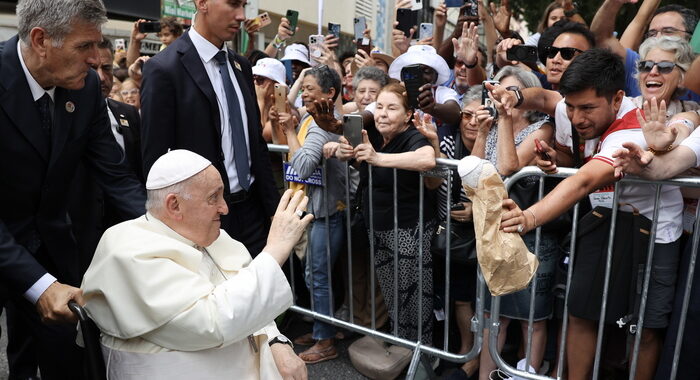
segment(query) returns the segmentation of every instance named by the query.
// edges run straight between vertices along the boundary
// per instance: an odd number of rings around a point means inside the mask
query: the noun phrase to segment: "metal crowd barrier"
[[[311,310],[294,304],[290,309],[296,312],[339,327],[411,349],[413,353],[406,378],[413,379],[421,361],[429,368],[425,354],[458,363],[463,363],[479,357],[483,338],[483,329],[489,328],[489,353],[499,369],[510,376],[539,380],[562,379],[567,335],[568,297],[573,270],[578,224],[572,222],[570,250],[562,323],[557,356],[558,365],[556,378],[515,369],[503,359],[498,351],[498,335],[500,331],[500,297],[492,297],[490,318],[484,318],[485,285],[481,272],[477,267],[477,290],[471,327],[474,336],[472,350],[462,355],[449,352],[450,306],[450,241],[447,242],[445,269],[445,304],[444,341],[442,347],[432,347],[429,343],[421,342],[422,318],[418,314],[418,333],[416,342],[398,337],[396,322],[391,333],[378,331],[376,326],[375,293],[375,251],[373,233],[373,211],[370,207],[368,225],[370,232],[370,250],[371,327],[365,327],[354,323],[352,272],[353,251],[352,247],[351,216],[348,208],[346,215],[349,322],[334,317],[332,269],[330,257],[329,228],[326,228],[330,305],[329,316],[313,311],[313,284],[311,290]],[[700,178],[679,178],[662,181],[651,181],[630,177],[626,177],[615,184],[613,204],[618,204],[620,186],[631,183],[656,184],[655,205],[643,283],[640,308],[629,375],[629,379],[634,379],[638,360],[653,254],[661,191],[661,185],[670,185],[686,187],[700,187]],[[607,249],[605,276],[592,379],[597,379],[600,373],[604,323],[610,278],[617,208],[612,209],[611,233]],[[680,326],[677,334],[671,379],[675,379],[689,300],[698,246],[700,239],[700,206],[696,211],[692,242],[692,253],[685,289]],[[425,176],[441,177],[447,181],[447,189],[451,188],[452,176],[446,174],[457,167],[459,161],[439,158],[435,169],[420,174],[419,220],[421,240],[419,244],[418,271],[422,271],[423,255],[431,253],[422,250],[423,214],[423,180]],[[547,175],[536,167],[526,167],[504,180],[508,190],[520,179],[530,176],[539,176],[539,200],[543,197],[545,177],[565,178],[575,174],[577,169],[561,168],[557,174]],[[531,293],[527,340],[525,347],[525,369],[530,365],[533,334],[535,291]],[[390,311],[396,321],[398,313],[398,255],[394,254],[394,306]],[[398,252],[398,235],[397,198],[394,196],[394,252]],[[268,144],[270,152],[287,153],[289,148],[285,145]],[[534,254],[538,254],[541,236],[541,227],[536,229]],[[446,233],[451,236],[451,218],[447,212]],[[346,187],[345,200],[349,208],[351,198],[350,189]],[[422,276],[418,276],[418,294],[423,294]],[[445,207],[448,211],[452,203],[449,189]],[[293,265],[290,265],[292,290],[295,290]],[[578,220],[579,205],[575,204],[573,220]],[[322,160],[324,183],[326,179],[326,161]],[[537,289],[537,276],[533,276],[532,289]],[[349,171],[346,167],[345,177],[346,183],[350,183]],[[393,172],[394,189],[396,193],[396,168]],[[370,170],[369,189],[374,184]],[[369,201],[373,205],[372,192],[368,191]],[[423,297],[419,297],[419,314],[422,309],[420,303]],[[327,188],[322,194],[327,197]]]

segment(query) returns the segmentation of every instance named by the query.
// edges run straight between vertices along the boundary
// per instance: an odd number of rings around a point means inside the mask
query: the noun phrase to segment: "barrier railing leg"
[[[415,348],[413,352],[412,358],[407,372],[406,379],[407,380],[413,380],[417,371],[418,367],[419,362],[420,364],[421,345],[422,344],[418,343]]]

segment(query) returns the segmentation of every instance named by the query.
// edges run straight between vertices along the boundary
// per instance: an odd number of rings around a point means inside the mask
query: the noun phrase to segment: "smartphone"
[[[511,61],[530,62],[537,62],[538,56],[537,47],[533,46],[520,45],[516,45],[507,50],[506,55],[507,60]]]
[[[357,50],[364,50],[367,54],[369,57],[371,53],[371,39],[364,37],[357,40]]]
[[[289,27],[292,35],[294,35],[296,31],[298,21],[299,13],[298,11],[292,10],[287,10],[287,11],[285,16],[289,22]]]
[[[450,210],[451,211],[458,211],[465,210],[465,208],[466,208],[464,204],[460,202],[461,203],[455,203],[451,205]]]
[[[417,21],[417,13],[409,9],[402,9],[397,9],[397,14],[396,21],[398,21],[397,29],[402,31],[406,37],[410,37],[410,29],[416,25]]]
[[[277,112],[286,112],[287,97],[287,93],[288,87],[283,85],[279,83],[275,83],[274,87],[274,91],[275,107],[277,110]]]
[[[329,34],[331,34],[335,36],[336,38],[340,38],[340,36],[341,24],[329,23],[328,24],[328,28]]]
[[[252,24],[252,26],[259,26],[259,28],[261,28],[271,24],[272,20],[271,20],[269,15],[268,12],[264,12],[253,19]]]
[[[483,89],[482,90],[482,105],[489,111],[490,115],[495,121],[498,117],[498,113],[495,105],[492,100],[489,96],[489,91],[486,87],[486,84],[489,83],[495,86],[499,85],[501,83],[498,81],[487,81],[482,82]]]
[[[445,0],[445,3],[447,7],[461,7],[464,5],[465,1],[466,0]]]
[[[421,23],[419,29],[419,40],[423,40],[427,38],[429,38],[433,36],[433,24],[431,23]]]
[[[463,5],[465,6],[463,10],[463,15],[467,17],[476,18],[478,19],[478,0],[465,0]]]
[[[362,38],[364,34],[364,32],[367,28],[366,19],[363,15],[362,17],[354,18],[354,38],[356,41]]]
[[[323,54],[323,48],[322,48],[325,38],[323,35],[309,35],[309,53],[311,58],[320,58]]]
[[[423,8],[423,1],[421,0],[412,0],[412,5],[411,10],[422,10]]]
[[[126,48],[125,39],[120,38],[114,40],[115,51],[118,52],[122,51],[126,51]]]
[[[348,142],[354,147],[362,143],[362,132],[363,126],[362,115],[357,115],[352,114],[348,115],[343,115],[343,135]]]
[[[409,106],[414,109],[418,109],[418,96],[420,93],[419,88],[423,86],[426,83],[423,75],[423,71],[420,64],[406,65],[401,71],[401,79],[405,84],[407,93]]]
[[[140,33],[157,33],[161,31],[161,25],[159,21],[155,21],[153,22],[145,21],[147,22],[142,22],[138,24],[138,29]]]
[[[551,156],[546,152],[544,150],[540,143],[540,139],[536,139],[534,140],[536,147],[536,149],[539,155],[542,160],[550,161],[551,163],[552,159]]]

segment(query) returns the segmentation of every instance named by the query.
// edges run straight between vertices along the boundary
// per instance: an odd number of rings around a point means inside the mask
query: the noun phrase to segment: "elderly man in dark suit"
[[[231,40],[243,25],[245,0],[195,0],[197,11],[194,26],[185,34],[145,64],[142,87],[142,140],[145,175],[157,158],[171,149],[185,149],[198,153],[212,162],[223,178],[229,214],[222,218],[222,227],[235,239],[243,242],[253,256],[257,255],[265,244],[270,218],[274,213],[279,196],[274,183],[266,144],[263,138],[250,65],[246,59],[226,49],[225,42]]]
[[[17,6],[18,35],[0,44],[0,178],[4,178],[0,191],[4,206],[0,208],[0,285],[8,288],[11,302],[30,324],[43,379],[81,378],[80,355],[75,342],[75,325],[41,323],[75,321],[67,305],[69,300],[81,301],[79,259],[67,212],[68,194],[72,178],[80,161],[86,160],[96,181],[116,204],[124,217],[136,217],[144,212],[145,194],[139,182],[125,167],[121,153],[110,130],[106,107],[99,90],[99,78],[89,67],[98,61],[97,45],[103,39],[99,28],[106,20],[106,12],[101,0],[20,0]]]

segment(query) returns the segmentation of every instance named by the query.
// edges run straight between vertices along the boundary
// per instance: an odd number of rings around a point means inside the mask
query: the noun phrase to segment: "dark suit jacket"
[[[169,149],[186,149],[197,153],[210,160],[219,171],[225,186],[225,194],[230,192],[221,145],[221,124],[215,92],[200,57],[187,32],[166,49],[151,58],[144,66],[143,80],[141,93],[142,115],[142,139],[144,170],[146,176],[154,162]],[[270,216],[274,214],[279,198],[273,179],[266,142],[262,137],[260,114],[255,96],[250,63],[243,57],[229,51],[229,60],[242,91],[247,115],[251,164],[251,172],[255,177],[255,190],[262,201],[265,215]]]
[[[140,141],[141,125],[140,115],[136,107],[111,99],[107,99],[107,104],[120,127],[124,141],[126,158],[128,161],[129,166],[141,182],[145,184],[145,178],[143,174],[142,150]],[[126,120],[128,125],[123,125],[121,120]]]
[[[16,36],[0,44],[0,140],[0,198],[2,202],[0,209],[0,281],[15,293],[22,294],[49,270],[59,281],[79,286],[78,257],[67,214],[67,200],[72,178],[80,161],[86,159],[95,180],[126,216],[135,217],[143,213],[145,195],[139,183],[124,165],[121,154],[110,129],[105,103],[100,93],[99,80],[95,72],[89,71],[82,90],[68,90],[56,87],[54,120],[50,143],[41,130],[39,113],[20,63],[16,47],[18,40]],[[39,236],[43,248],[33,254],[26,249],[35,234]],[[74,112],[68,112],[67,102],[73,102]]]
[[[118,212],[118,208],[105,198],[105,195],[89,171],[89,166],[87,162],[81,162],[77,169],[70,194],[69,213],[72,224],[72,228],[80,254],[80,273],[83,274],[89,265],[98,243],[102,235],[106,229],[125,220]],[[137,109],[133,106],[110,99],[106,99],[107,106],[114,116],[120,128],[124,140],[125,156],[130,170],[139,180],[143,186],[146,182],[143,178],[140,139],[140,116]]]

